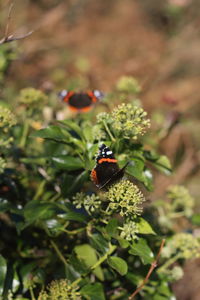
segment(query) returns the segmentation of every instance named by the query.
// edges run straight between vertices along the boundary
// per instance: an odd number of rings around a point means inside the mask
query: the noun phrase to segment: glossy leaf
[[[121,275],[122,275],[122,276],[126,274],[128,270],[128,267],[126,261],[119,257],[112,256],[110,257],[109,257],[107,261],[108,261],[109,266],[113,268],[115,270]]]
[[[156,234],[149,223],[144,219],[140,217],[138,223],[137,222],[139,233],[142,234],[154,234],[154,235]]]
[[[106,226],[106,230],[108,234],[110,237],[114,237],[116,236],[118,231],[117,226],[118,228],[118,223],[117,219],[113,218],[112,220],[111,218]]]
[[[149,264],[153,262],[154,257],[153,253],[147,243],[145,239],[141,238],[138,239],[140,240],[134,241],[131,245],[131,249],[129,251],[130,254],[139,256],[144,264]]]
[[[52,157],[51,159],[55,167],[58,169],[72,171],[72,170],[76,170],[80,169],[84,167],[83,162],[79,159],[81,158],[69,156],[60,156],[58,157]]]
[[[37,200],[33,200],[29,202],[28,202],[24,208],[24,216],[26,220],[28,223],[29,224],[39,220],[44,220],[49,219],[54,215],[56,208],[54,204],[52,203],[46,202],[48,203],[41,202]]]
[[[67,143],[67,139],[70,138],[70,134],[68,132],[61,128],[62,127],[52,125],[40,130],[33,133],[32,136],[33,137],[38,137],[46,139],[48,139],[60,142]]]
[[[90,237],[90,242],[93,248],[94,248],[103,255],[104,254],[108,251],[109,248],[109,244],[107,240],[100,234],[96,234],[98,233],[94,234]]]
[[[94,266],[98,259],[97,258],[96,251],[88,244],[83,244],[79,246],[76,246],[74,249],[74,250],[77,255],[78,258],[83,261],[88,268],[90,268]],[[98,279],[103,280],[104,278],[103,272],[100,266],[99,266],[92,270],[92,271],[97,277]]]
[[[86,298],[86,299],[91,300],[104,300],[106,299],[104,293],[102,284],[98,283],[93,283],[95,284],[88,284],[83,287],[80,292],[82,293],[80,294]]]

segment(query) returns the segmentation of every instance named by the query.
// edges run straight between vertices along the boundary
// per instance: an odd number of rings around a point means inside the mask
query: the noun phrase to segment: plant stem
[[[108,134],[113,142],[115,142],[115,139],[112,134],[105,121],[103,121],[104,126]]]
[[[24,148],[25,147],[28,134],[29,130],[29,124],[28,120],[26,121],[25,122],[23,128],[23,130],[21,138],[19,145],[20,148]]]
[[[46,183],[47,182],[46,179],[42,181],[41,182],[38,187],[36,193],[33,198],[33,200],[37,200],[42,194]]]
[[[68,264],[63,255],[60,251],[57,246],[52,239],[51,241],[50,239],[51,244],[56,252],[61,261],[63,262],[65,266],[68,266]]]
[[[35,295],[34,297],[33,287],[31,286],[30,285],[29,289],[31,297],[31,300],[36,300]]]
[[[181,254],[179,253],[175,255],[175,256],[171,258],[157,270],[157,273],[161,273],[163,272],[170,266],[180,258],[181,258]]]

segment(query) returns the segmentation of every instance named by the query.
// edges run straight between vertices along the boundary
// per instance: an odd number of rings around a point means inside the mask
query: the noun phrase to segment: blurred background
[[[0,85],[0,98],[5,95],[9,98],[22,88],[30,86],[41,89],[46,92],[57,91],[64,88],[83,90],[90,88],[109,92],[119,78],[124,75],[136,77],[142,87],[140,98],[144,107],[151,115],[153,128],[163,135],[159,140],[159,148],[162,153],[168,155],[174,167],[174,173],[170,178],[159,174],[156,178],[156,188],[152,197],[158,199],[170,183],[186,185],[196,200],[196,211],[200,212],[199,195],[199,179],[200,141],[199,137],[200,125],[199,115],[200,111],[199,99],[200,95],[200,0],[194,0],[125,0],[65,0],[16,0],[11,15],[9,33],[19,35],[34,29],[32,36],[11,45],[15,50],[15,55],[10,57],[11,64],[7,70],[6,83]],[[196,260],[194,264],[191,260],[185,267],[185,277],[173,286],[178,300],[198,300],[200,296],[200,261]],[[0,38],[4,35],[6,20],[10,1],[0,0]],[[0,68],[3,63],[0,55]],[[154,135],[154,143],[158,142]]]

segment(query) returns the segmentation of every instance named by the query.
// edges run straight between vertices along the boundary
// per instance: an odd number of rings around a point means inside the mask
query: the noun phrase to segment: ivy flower
[[[39,107],[43,105],[46,101],[47,100],[47,96],[41,91],[33,88],[25,88],[20,91],[19,100],[20,103],[33,107]]]
[[[188,190],[183,186],[176,185],[168,188],[167,194],[168,198],[172,201],[172,209],[175,211],[182,211],[184,212],[186,217],[190,217],[191,216],[193,212],[194,202],[194,198],[190,195]]]
[[[178,255],[179,258],[189,259],[196,258],[200,257],[200,241],[191,234],[187,233],[178,233],[177,235],[176,233],[163,249],[163,254],[165,257],[169,257],[173,255]]]
[[[121,229],[121,233],[120,236],[125,239],[129,241],[133,240],[134,239],[138,239],[138,236],[135,234],[139,233],[139,231],[138,224],[133,221],[130,220],[123,224],[123,226],[119,229]]]
[[[77,209],[78,208],[84,207],[86,211],[90,214],[91,214],[99,209],[101,205],[101,201],[99,197],[93,193],[92,195],[85,195],[85,194],[81,192],[82,193],[77,193],[73,198],[73,202]]]
[[[142,213],[142,209],[141,205],[145,200],[144,196],[143,195],[136,185],[135,185],[131,182],[127,180],[121,180],[121,181],[111,186],[106,194],[106,196],[109,202],[106,212],[110,214],[117,213],[118,213],[122,216],[126,216],[130,217],[134,216],[139,215]]]
[[[47,291],[42,291],[39,296],[38,300],[81,300],[81,296],[79,292],[77,292],[78,287],[75,287],[70,284],[68,280],[60,279],[62,280],[56,280],[51,282],[51,283],[47,289]]]
[[[135,94],[140,92],[141,90],[141,88],[138,82],[134,77],[130,76],[122,76],[118,81],[116,86],[118,90],[122,92],[133,93]]]
[[[146,118],[147,114],[143,109],[133,105],[133,104],[128,103],[128,104],[123,103],[116,108],[115,108],[111,114],[111,117],[113,121],[112,123],[112,127],[117,133],[125,138],[131,138],[136,139],[139,137],[137,136],[142,136],[150,126],[150,120]]]
[[[2,132],[7,132],[9,128],[10,128],[16,124],[16,119],[13,113],[7,108],[3,106],[0,106],[0,128],[4,131]]]

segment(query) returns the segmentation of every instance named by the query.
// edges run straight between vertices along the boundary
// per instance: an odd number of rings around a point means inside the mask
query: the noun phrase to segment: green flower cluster
[[[7,108],[1,105],[0,108],[0,126],[1,130],[5,133],[8,132],[9,128],[10,128],[16,124],[16,119],[13,113]]]
[[[179,259],[180,258],[189,259],[196,258],[200,257],[200,241],[195,237],[191,234],[187,233],[178,233],[177,235],[176,233],[163,249],[163,254],[165,257],[169,257],[173,255],[177,255]]]
[[[140,92],[141,90],[141,88],[138,82],[134,77],[130,76],[123,76],[118,80],[117,85],[117,90],[121,91],[122,92],[133,93],[135,94]]]
[[[172,273],[170,274],[170,278],[174,281],[175,281],[179,280],[183,277],[184,273],[183,269],[179,266],[176,266],[168,272]]]
[[[78,208],[84,207],[86,211],[90,214],[94,213],[95,212],[99,209],[101,205],[101,201],[99,197],[93,193],[92,195],[85,195],[84,193],[80,192],[81,193],[77,193],[73,198],[73,204]]]
[[[38,300],[81,300],[81,296],[79,292],[77,292],[78,287],[74,287],[66,280],[63,279],[59,280],[53,281],[47,289],[47,291],[42,291],[39,296]]]
[[[142,214],[142,209],[141,205],[145,200],[144,196],[143,195],[136,185],[135,185],[131,182],[127,180],[121,180],[121,181],[111,186],[106,194],[106,198],[108,199],[109,203],[107,207],[106,212],[109,214],[118,213],[122,216],[131,217]]]
[[[183,211],[186,217],[190,217],[193,213],[194,202],[194,198],[190,195],[188,190],[183,186],[175,185],[168,188],[167,195],[168,197],[171,201],[171,209],[174,211]]]
[[[42,106],[47,101],[47,97],[42,91],[32,88],[25,88],[20,91],[19,100],[19,102],[33,108],[35,107],[36,108]]]
[[[116,108],[115,108],[111,114],[112,120],[113,118],[112,126],[114,130],[116,130],[117,133],[125,138],[130,138],[137,139],[139,135],[140,136],[145,135],[143,134],[147,131],[145,130],[150,127],[150,120],[146,118],[147,114],[143,109],[135,106],[129,103],[130,104],[127,104],[123,103]]]
[[[150,121],[147,117],[147,113],[140,107],[134,105],[130,103],[127,104],[123,103],[117,107],[113,110],[111,114],[107,113],[101,113],[97,115],[97,122],[106,133],[113,139],[113,137],[122,137],[126,139],[132,138],[135,140],[140,136],[144,135],[146,131],[150,126]]]
[[[130,220],[125,223],[124,223],[122,227],[120,227],[121,232],[120,236],[125,239],[129,241],[136,239],[138,239],[138,236],[137,235],[139,232],[138,224],[133,221]]]

